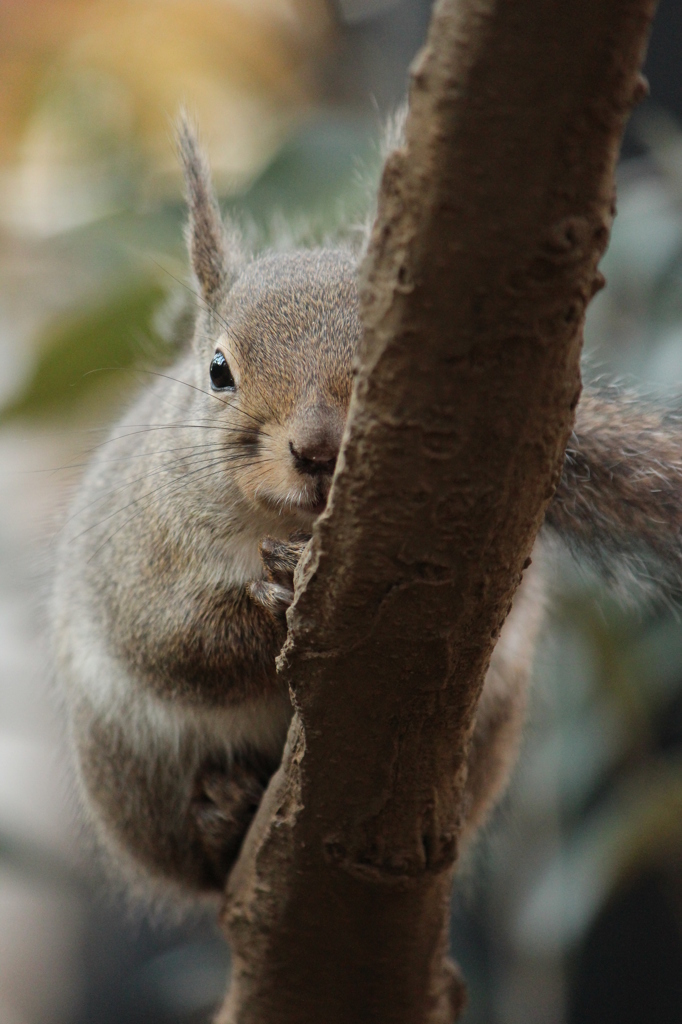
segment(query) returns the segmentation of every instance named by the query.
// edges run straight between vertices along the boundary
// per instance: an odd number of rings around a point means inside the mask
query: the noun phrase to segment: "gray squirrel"
[[[208,167],[187,122],[178,132],[189,206],[188,243],[198,299],[194,337],[170,370],[156,375],[94,456],[84,476],[59,544],[51,611],[54,651],[87,818],[116,863],[153,886],[197,894],[221,891],[267,782],[279,763],[291,715],[289,698],[276,674],[275,660],[286,636],[286,610],[293,597],[293,571],[329,492],[352,388],[352,360],[361,334],[356,277],[359,252],[349,245],[248,255],[234,229],[223,221],[211,185]],[[682,473],[678,453],[679,428],[674,416],[614,389],[585,389],[561,480],[521,588],[496,647],[478,710],[469,758],[465,837],[472,837],[503,789],[515,759],[535,641],[544,610],[543,537],[553,532],[614,581],[636,580],[641,589],[675,598],[682,579]]]

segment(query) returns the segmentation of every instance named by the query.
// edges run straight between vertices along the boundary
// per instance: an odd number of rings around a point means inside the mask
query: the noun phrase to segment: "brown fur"
[[[189,248],[200,294],[194,342],[167,375],[157,375],[92,460],[62,537],[53,606],[56,661],[71,713],[71,725],[85,807],[117,862],[135,861],[151,877],[196,890],[221,888],[265,783],[281,754],[291,709],[274,667],[285,633],[284,613],[293,595],[292,574],[315,517],[326,500],[352,388],[352,361],[360,338],[355,255],[346,248],[288,252],[245,261],[227,240],[202,156],[186,123],[179,133],[190,211]],[[665,582],[674,590],[681,576],[678,534],[682,519],[675,425],[610,396],[586,395],[580,408],[575,442],[547,524],[606,565],[605,555],[627,556],[636,569],[647,550],[666,564]],[[507,780],[518,742],[534,643],[543,610],[542,572],[535,567],[523,585],[494,654],[480,704],[470,754],[466,834],[474,833]],[[210,366],[216,350],[223,354],[234,377],[235,389],[211,391]]]

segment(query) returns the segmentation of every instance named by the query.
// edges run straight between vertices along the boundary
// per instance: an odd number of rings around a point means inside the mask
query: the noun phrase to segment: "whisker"
[[[165,489],[174,485],[181,487],[185,485],[187,479],[199,472],[203,472],[222,462],[221,458],[205,464],[183,477],[181,481],[173,480],[141,495],[136,496],[131,501],[115,510],[111,513],[85,529],[70,539],[74,541],[94,529],[138,503],[142,501],[146,498],[152,498],[157,494],[161,493]]]
[[[125,482],[104,492],[72,514],[64,523],[68,523],[94,505],[134,484],[158,475],[176,470],[180,463],[196,457],[192,455],[186,455],[174,460],[168,465],[157,470]],[[180,483],[184,481],[195,472],[200,472],[219,461],[222,466],[238,462],[243,459],[254,458],[248,453],[235,453],[224,455],[218,460],[213,460],[212,454],[221,447],[212,447],[210,453],[207,449],[208,464],[205,459],[189,474],[182,475]],[[123,506],[72,538],[74,540],[103,522],[148,496],[152,496],[158,492],[159,488],[153,488],[150,492],[133,498],[131,502]],[[272,461],[267,459],[257,459],[258,463]]]
[[[195,467],[190,473],[183,474],[178,481],[178,486],[182,487],[188,478],[217,465],[221,467],[244,460],[246,469],[276,461],[274,458],[262,458],[252,459],[249,467],[249,453],[225,454],[218,459],[210,457],[208,462],[204,460],[200,465]],[[147,498],[152,498],[166,487],[171,485],[175,482],[171,480],[164,484],[132,499],[129,503],[115,510],[107,516],[83,530],[71,539],[74,540],[105,522],[134,504]],[[132,483],[138,482],[156,474],[146,474],[133,481],[128,481],[120,486],[104,493],[75,512],[66,522],[70,521],[95,504],[111,494],[116,493]],[[160,473],[175,469],[179,460],[175,460],[170,466],[155,472]]]
[[[250,419],[255,423],[257,428],[263,428],[260,419],[247,411],[238,407],[227,401],[220,399],[213,390],[204,390],[191,383],[180,378],[172,377],[168,374],[143,367],[137,367],[133,372],[166,378],[198,391],[221,402],[221,404],[228,406],[235,413]],[[256,392],[261,395],[270,413],[274,416],[274,412],[269,404],[265,400],[265,396],[260,390],[256,382]],[[170,396],[157,393],[156,397],[168,405],[171,405]]]
[[[214,399],[224,406],[232,408],[236,413],[254,421],[260,430],[262,425],[258,417],[240,408],[235,409],[232,403],[224,400],[214,393],[182,379],[163,372],[141,367],[131,367],[112,366],[95,368],[81,375],[85,377],[95,373],[106,372],[126,372],[154,376],[180,384],[206,396]],[[275,419],[275,414],[265,399],[264,395],[257,389],[268,409]]]
[[[193,445],[184,445],[173,448],[159,449],[121,456],[109,459],[100,459],[98,465],[105,465],[130,462],[137,459],[157,457],[161,455],[191,449],[195,450],[210,447],[207,443]],[[30,473],[54,473],[70,469],[85,468],[92,464],[91,460],[77,463],[71,462],[59,467],[44,468],[26,471]],[[229,444],[229,442],[215,442],[215,446]]]
[[[68,522],[99,502],[139,482],[164,473],[169,473],[177,469],[182,462],[200,457],[200,453],[191,453],[172,460],[166,465],[156,470],[146,473],[141,476],[128,480],[102,493],[90,502],[80,508],[65,521]],[[224,450],[222,445],[202,445],[205,454],[212,456],[217,451]],[[234,461],[240,456],[234,454],[225,461]]]
[[[201,388],[197,385],[191,383],[164,373],[160,371],[146,370],[139,371],[184,385],[198,392],[214,399],[227,407],[233,407],[231,403],[224,400],[214,393]],[[242,409],[238,409],[239,413],[248,417],[260,425],[256,417]]]
[[[125,506],[78,534],[72,540],[77,539],[97,526],[101,525],[109,519],[149,496],[149,501],[137,512],[124,521],[117,529],[113,531],[88,559],[88,563],[127,525],[145,512],[150,505],[154,496],[164,491],[168,497],[176,493],[184,487],[186,478],[179,481],[171,481],[155,489],[147,495],[140,496]],[[200,468],[187,475],[192,476],[196,472],[205,472],[209,469],[214,471],[206,473],[209,478],[222,472],[223,467],[222,460],[215,460],[214,462]],[[276,460],[263,460],[267,462]]]
[[[101,550],[127,525],[136,519],[145,512],[151,503],[151,501],[141,507],[134,515],[127,518],[118,528],[113,531],[93,553],[88,559],[88,563],[92,561]],[[125,506],[117,511],[114,515],[124,511],[141,500],[141,498],[137,498],[127,506]],[[170,484],[156,489],[153,493],[154,495],[170,486]],[[182,485],[176,484],[175,489],[168,492],[171,497]],[[100,525],[112,517],[107,517],[96,525]],[[92,529],[93,527],[88,528],[88,530]],[[89,531],[83,531],[84,533]]]
[[[161,264],[157,260],[153,260],[160,269],[179,285],[187,290],[203,308],[212,315],[227,333],[229,333],[229,324],[213,305],[211,304],[193,288],[185,282],[177,278]],[[252,382],[259,396],[263,401],[268,411],[276,423],[280,422],[278,417],[270,402],[266,393],[256,382]],[[244,350],[239,340],[232,335],[232,339],[236,346],[240,355],[244,355]]]
[[[101,448],[118,440],[122,440],[128,437],[150,432],[157,429],[175,428],[176,424],[163,424],[161,425],[150,425],[138,430],[132,430],[125,433],[110,437],[86,450],[86,454],[91,454]],[[245,428],[208,427],[210,426],[196,425],[202,429],[212,429],[219,430],[224,432],[237,434],[243,437],[247,429]],[[247,428],[252,432],[251,437],[270,436],[263,432],[258,432],[253,428]],[[183,426],[178,423],[177,428],[179,429]],[[185,427],[191,427],[191,424],[186,424]],[[61,468],[69,468],[68,464]]]

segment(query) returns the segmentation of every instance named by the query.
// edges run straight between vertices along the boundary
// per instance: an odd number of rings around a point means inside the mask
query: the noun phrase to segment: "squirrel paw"
[[[252,598],[278,618],[283,619],[293,599],[294,590],[293,574],[302,552],[309,540],[309,535],[297,534],[288,541],[280,541],[268,536],[262,540],[259,548],[265,574],[264,578],[253,582],[248,586]]]
[[[234,762],[228,770],[212,767],[205,768],[197,777],[191,810],[202,848],[210,865],[214,881],[219,886],[223,885],[231,867],[237,857],[245,834],[254,816],[269,778],[269,774],[248,765]]]

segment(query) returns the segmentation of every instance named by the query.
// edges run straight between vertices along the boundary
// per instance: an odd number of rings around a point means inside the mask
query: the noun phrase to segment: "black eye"
[[[226,359],[222,352],[217,351],[214,356],[210,365],[210,376],[212,387],[217,390],[224,390],[226,389],[235,390],[236,386],[235,381]]]

